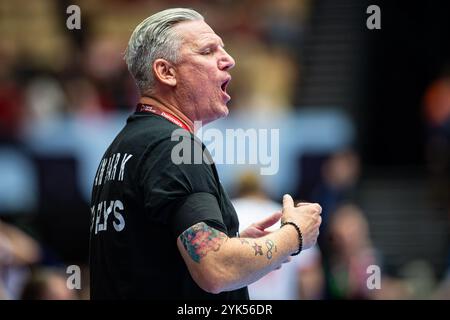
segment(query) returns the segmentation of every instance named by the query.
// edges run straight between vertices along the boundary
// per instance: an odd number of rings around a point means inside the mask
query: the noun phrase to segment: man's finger
[[[255,223],[257,227],[264,230],[265,229],[273,225],[279,221],[282,215],[282,212],[275,212],[275,213],[264,219],[256,223]]]
[[[292,198],[289,194],[285,194],[283,197],[283,209],[287,208],[294,207],[294,202]]]
[[[296,205],[296,207],[298,207],[311,204],[312,203],[306,202],[298,202]]]

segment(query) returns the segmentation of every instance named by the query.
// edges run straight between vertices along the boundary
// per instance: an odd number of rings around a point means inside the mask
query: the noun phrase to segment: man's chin
[[[227,106],[222,106],[222,107],[218,113],[217,112],[216,117],[213,121],[216,120],[227,117],[229,113],[229,110]]]
[[[227,106],[226,105],[222,105],[217,111],[217,113],[216,111],[208,122],[211,122],[228,116],[229,112],[229,110]]]
[[[202,124],[205,125],[221,118],[227,117],[229,113],[229,109],[228,108],[226,105],[221,105],[221,106],[217,108],[205,118],[201,119]]]
[[[224,104],[222,111],[223,109],[223,113],[220,117],[220,118],[228,116],[229,112],[229,110],[227,106],[225,105]]]

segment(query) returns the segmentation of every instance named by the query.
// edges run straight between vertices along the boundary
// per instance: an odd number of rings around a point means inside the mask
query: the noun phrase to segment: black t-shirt
[[[100,163],[94,182],[91,207],[90,256],[91,299],[119,299],[123,298],[142,299],[248,299],[247,288],[216,294],[210,294],[201,289],[192,279],[176,244],[177,237],[185,230],[196,223],[203,222],[225,233],[230,237],[236,237],[238,230],[238,221],[236,213],[225,191],[222,187],[214,164],[210,164],[193,157],[198,148],[205,152],[205,159],[211,159],[207,149],[195,136],[158,115],[150,113],[135,113],[128,118],[126,125],[108,148]],[[180,146],[185,146],[187,141],[191,147],[190,152],[180,151]],[[185,157],[181,164],[180,155]],[[191,165],[187,160],[190,154]]]

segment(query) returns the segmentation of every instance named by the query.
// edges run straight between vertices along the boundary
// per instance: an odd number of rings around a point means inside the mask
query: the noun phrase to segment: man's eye
[[[207,49],[203,51],[202,54],[204,55],[208,55],[212,53],[212,50],[211,49]]]

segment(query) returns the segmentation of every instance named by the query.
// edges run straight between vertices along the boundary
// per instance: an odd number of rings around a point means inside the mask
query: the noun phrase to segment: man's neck
[[[194,132],[194,126],[193,121],[188,118],[179,108],[169,103],[166,103],[160,100],[153,97],[146,96],[142,96],[144,97],[141,97],[139,102],[143,104],[151,105],[158,108],[162,111],[166,112],[175,116],[186,125],[190,128],[191,132]]]

